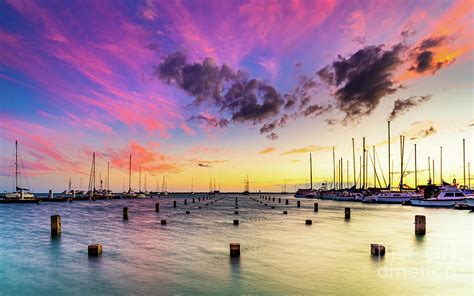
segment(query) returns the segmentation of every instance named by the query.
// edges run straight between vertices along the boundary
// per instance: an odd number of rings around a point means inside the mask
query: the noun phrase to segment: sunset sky
[[[39,192],[65,190],[70,177],[75,188],[87,189],[92,153],[96,152],[98,170],[105,179],[107,161],[110,165],[111,190],[122,191],[127,174],[129,153],[133,159],[133,188],[138,189],[138,169],[147,174],[148,189],[152,191],[166,174],[169,191],[188,191],[193,178],[195,191],[208,190],[210,177],[215,179],[223,191],[242,191],[244,178],[249,174],[251,190],[279,191],[285,181],[290,191],[309,182],[309,152],[313,153],[314,183],[332,182],[332,146],[343,161],[346,179],[346,160],[350,161],[350,179],[352,183],[352,138],[355,138],[357,170],[364,136],[371,150],[375,144],[380,165],[387,179],[387,120],[392,124],[392,156],[396,172],[400,171],[399,135],[406,135],[405,156],[408,171],[413,170],[413,144],[418,144],[419,184],[427,180],[428,155],[435,159],[435,181],[439,183],[440,149],[443,145],[443,178],[462,180],[462,138],[466,139],[466,161],[473,161],[474,6],[472,1],[101,1],[0,1],[0,191],[11,191],[15,139],[19,141],[24,167],[22,171],[30,189]],[[407,183],[413,185],[413,174],[409,174]],[[369,184],[373,180],[370,163]]]

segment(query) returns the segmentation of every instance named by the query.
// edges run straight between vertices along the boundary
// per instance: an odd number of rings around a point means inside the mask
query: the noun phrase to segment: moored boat
[[[466,196],[457,186],[447,185],[443,185],[435,192],[434,196],[426,199],[414,199],[410,200],[410,204],[414,206],[431,207],[452,207],[456,204],[462,203],[466,203]]]

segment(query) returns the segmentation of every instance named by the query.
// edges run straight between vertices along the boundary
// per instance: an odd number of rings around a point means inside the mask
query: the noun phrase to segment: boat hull
[[[470,208],[474,209],[474,198],[467,198],[465,199],[467,204]]]
[[[410,204],[413,206],[430,207],[440,207],[449,208],[454,206],[456,204],[463,203],[467,202],[466,201],[465,197],[461,199],[442,200],[430,199],[420,199],[410,200]]]

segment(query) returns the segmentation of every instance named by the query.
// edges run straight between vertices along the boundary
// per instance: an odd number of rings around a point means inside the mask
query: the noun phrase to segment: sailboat
[[[367,196],[363,199],[363,202],[370,203],[380,203],[401,204],[409,201],[413,199],[418,199],[424,196],[411,188],[404,184],[403,178],[405,173],[404,162],[405,140],[405,136],[401,135],[400,138],[400,176],[399,191],[382,191],[376,194]],[[388,142],[390,148],[390,120],[388,123],[388,133],[389,137]],[[391,173],[389,170],[389,179],[391,179],[390,175]],[[415,161],[416,159],[416,149],[415,151]],[[390,162],[390,152],[389,154],[389,164]],[[390,181],[389,183],[388,189],[390,189]]]
[[[10,193],[6,193],[3,202],[16,202],[14,201],[23,202],[38,202],[35,198],[33,193],[29,192],[29,189],[25,188],[22,188],[20,184],[20,177],[21,173],[18,169],[18,165],[19,149],[18,141],[15,141],[15,189],[14,191]]]
[[[248,174],[247,177],[245,181],[244,180],[245,185],[244,190],[242,194],[245,195],[250,195],[250,187],[249,189],[250,184]]]
[[[295,194],[295,198],[316,198],[316,197],[318,193],[314,188],[313,190],[312,173],[312,156],[310,152],[310,187],[308,190],[307,188],[303,189],[298,189]]]

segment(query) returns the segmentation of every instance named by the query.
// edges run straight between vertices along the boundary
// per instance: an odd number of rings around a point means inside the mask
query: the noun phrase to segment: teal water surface
[[[473,234],[474,212],[446,209],[430,209],[391,205],[379,205],[303,199],[301,208],[297,208],[295,198],[275,194],[276,201],[255,202],[247,196],[220,195],[223,199],[206,206],[204,202],[197,203],[198,195],[172,195],[163,199],[84,201],[68,203],[43,203],[39,205],[0,204],[0,295],[87,295],[110,294],[118,295],[223,294],[288,294],[387,295],[412,294],[468,295],[473,293]],[[425,215],[427,220],[427,234],[421,238],[414,235],[414,217],[418,214]],[[62,234],[58,239],[50,236],[50,216],[56,213],[62,216]],[[382,259],[370,255],[370,243],[382,243],[388,252]],[[103,246],[103,254],[98,258],[88,258],[87,245],[100,242]],[[229,242],[241,243],[241,258],[230,259]],[[344,220],[344,207],[352,207],[351,220]],[[122,210],[125,206],[129,208],[129,220],[122,220]],[[290,199],[290,204],[278,203],[278,197]],[[234,214],[236,196],[239,204],[239,215]],[[313,202],[319,202],[319,212],[313,212]],[[161,212],[155,213],[155,202],[160,202]],[[234,226],[232,219],[240,219],[240,226]],[[313,219],[312,226],[305,225],[305,219]],[[159,224],[161,219],[167,219],[167,226]],[[172,206],[174,199],[178,204],[177,209]],[[289,215],[283,215],[282,210],[287,210]],[[196,203],[190,202],[194,196]],[[250,196],[259,200],[259,196]]]

